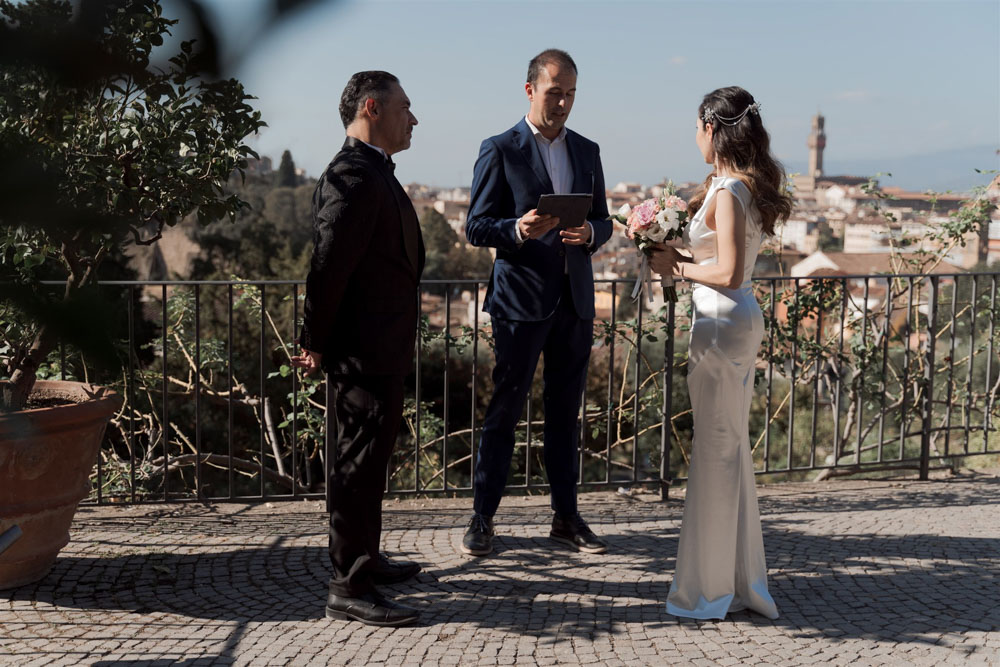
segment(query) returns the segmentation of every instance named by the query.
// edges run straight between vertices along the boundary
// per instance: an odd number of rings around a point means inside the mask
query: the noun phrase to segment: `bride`
[[[754,386],[756,357],[764,331],[763,317],[749,282],[763,234],[772,234],[777,220],[789,217],[793,199],[783,190],[784,171],[770,152],[769,136],[760,119],[760,106],[746,90],[736,86],[718,89],[705,96],[698,110],[696,142],[706,162],[715,167],[689,203],[690,222],[684,233],[685,244],[692,254],[690,259],[671,247],[662,246],[653,253],[650,266],[659,273],[693,281],[693,321],[690,333],[688,383],[694,421],[692,455],[675,572],[666,604],[669,614],[700,619],[722,619],[728,613],[749,608],[772,619],[779,615],[767,588],[765,559],[748,430],[748,414]]]

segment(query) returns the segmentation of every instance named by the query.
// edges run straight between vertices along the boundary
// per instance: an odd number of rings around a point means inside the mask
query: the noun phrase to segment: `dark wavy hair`
[[[793,199],[786,189],[786,178],[783,166],[770,152],[770,136],[762,123],[759,111],[747,109],[756,102],[749,92],[737,85],[714,90],[706,95],[698,109],[698,117],[703,120],[708,117],[713,129],[712,145],[718,161],[747,185],[759,213],[764,234],[773,235],[776,221],[787,219],[792,211]],[[689,215],[693,216],[704,203],[708,188],[716,172],[714,168],[689,202]]]
[[[339,112],[345,129],[356,119],[361,107],[367,98],[372,98],[381,103],[385,101],[386,94],[390,91],[392,84],[400,82],[397,77],[387,72],[378,70],[357,72],[351,76],[342,94],[339,106]]]

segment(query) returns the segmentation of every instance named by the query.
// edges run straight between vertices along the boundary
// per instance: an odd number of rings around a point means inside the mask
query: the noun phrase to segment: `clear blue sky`
[[[972,168],[996,169],[1000,143],[1000,1],[739,1],[543,1],[527,2],[448,0],[342,0],[305,9],[262,37],[253,37],[265,14],[263,0],[209,0],[213,16],[224,33],[226,52],[248,51],[232,72],[246,84],[269,126],[254,143],[261,153],[277,158],[286,147],[310,175],[318,175],[340,146],[344,135],[337,111],[340,92],[353,71],[384,68],[399,76],[419,120],[410,150],[396,157],[399,179],[441,185],[468,185],[480,141],[513,125],[528,109],[522,86],[528,59],[550,45],[569,50],[579,67],[578,96],[568,126],[600,143],[608,182],[628,180],[651,184],[666,176],[678,181],[700,179],[706,171],[692,139],[696,109],[703,94],[719,86],[737,84],[749,89],[761,103],[776,154],[792,168],[804,164],[810,117],[820,109],[827,120],[827,165],[857,170],[880,164],[907,164],[901,158],[971,148],[954,166],[945,157],[932,159],[939,170],[959,170],[973,178]],[[910,182],[910,187],[939,185]]]

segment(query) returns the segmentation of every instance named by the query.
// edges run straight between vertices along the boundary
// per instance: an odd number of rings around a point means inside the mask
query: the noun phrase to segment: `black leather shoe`
[[[380,553],[378,558],[374,566],[370,571],[370,577],[375,584],[394,584],[399,583],[411,578],[421,571],[421,565],[415,562],[405,561],[391,561],[385,555]]]
[[[556,514],[553,519],[550,538],[580,551],[588,553],[602,553],[606,551],[607,547],[606,543],[597,537],[578,513],[570,517],[563,518]]]
[[[419,618],[419,611],[396,603],[374,590],[357,597],[345,597],[329,593],[325,611],[326,618],[341,620],[355,620],[369,625],[394,627],[406,625],[416,622]]]
[[[474,514],[468,525],[463,541],[461,549],[464,553],[476,556],[484,556],[492,553],[492,541],[495,533],[492,519],[479,514]]]

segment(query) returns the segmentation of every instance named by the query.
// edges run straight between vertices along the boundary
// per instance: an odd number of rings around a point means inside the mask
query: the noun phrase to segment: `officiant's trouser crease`
[[[474,480],[475,488],[474,511],[491,518],[498,508],[507,481],[515,443],[515,429],[522,414],[540,354],[544,354],[543,391],[545,471],[551,488],[553,510],[564,517],[577,513],[578,446],[579,432],[578,414],[587,372],[593,333],[593,320],[579,318],[573,304],[569,281],[566,279],[559,303],[553,315],[542,321],[529,322],[515,321],[496,317],[492,319],[496,359],[493,377],[495,388],[485,416]]]
[[[337,595],[356,597],[369,591],[374,587],[369,574],[378,556],[382,521],[382,503],[385,487],[386,473],[400,423],[403,400],[403,376],[362,376],[328,375],[328,509],[330,516],[329,552],[333,570],[329,590]]]

